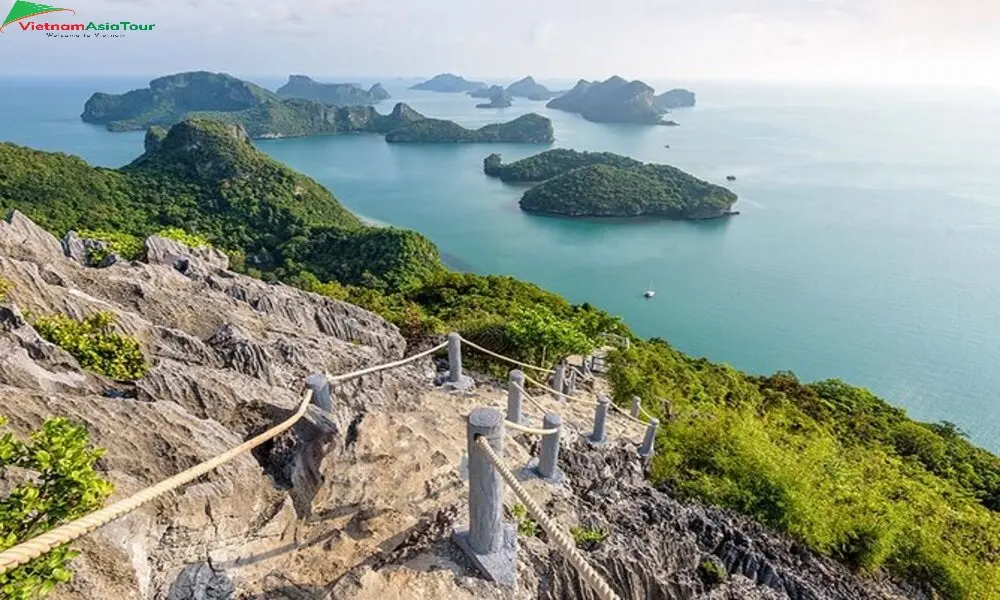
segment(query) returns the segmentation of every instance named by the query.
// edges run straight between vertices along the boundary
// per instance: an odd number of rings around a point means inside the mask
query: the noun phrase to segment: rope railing
[[[77,539],[111,522],[247,453],[290,429],[305,416],[311,404],[317,404],[321,410],[330,404],[329,385],[373,373],[400,367],[448,347],[449,353],[449,379],[459,390],[464,383],[461,371],[461,342],[479,351],[518,366],[546,373],[556,373],[559,380],[562,373],[522,362],[489,350],[452,333],[448,341],[402,359],[334,376],[326,375],[325,385],[310,384],[294,413],[284,421],[238,446],[103,508],[0,552],[0,575]],[[544,513],[506,467],[484,438],[478,438],[474,444],[484,451],[503,478],[532,514],[558,548],[602,600],[617,600],[617,596],[595,570],[586,561],[570,539]],[[557,476],[556,462],[562,421],[559,415],[550,413],[518,383],[511,381],[512,387],[544,413],[543,428],[531,427],[496,416],[511,430],[543,437],[537,470],[546,478]],[[524,380],[556,396],[598,407],[593,443],[603,443],[608,400],[605,396],[599,403],[571,396],[525,376]],[[652,418],[640,454],[647,457],[651,453],[656,420]],[[630,420],[643,425],[648,424],[626,413],[612,403],[612,407]],[[520,414],[519,401],[511,398],[509,402],[516,402],[510,410]]]
[[[138,509],[149,502],[198,478],[263,444],[291,428],[305,415],[313,396],[312,390],[307,390],[293,415],[278,425],[222,454],[199,464],[115,503],[0,552],[0,574],[31,561],[58,547],[78,539],[111,522]],[[447,342],[403,359],[328,378],[330,384],[401,366],[429,355],[446,347]]]
[[[579,402],[593,406],[597,405],[596,401],[591,401],[584,398],[573,396],[556,390],[543,383],[540,382],[525,375],[525,381],[549,393],[575,402]]]
[[[507,420],[504,421],[505,426],[516,431],[527,434],[544,436],[560,432],[559,428],[542,429],[529,427],[524,425]]]
[[[512,364],[523,367],[546,373],[553,373],[553,370],[523,362],[517,360],[497,353],[476,344],[463,337],[462,342],[479,351]]]
[[[516,390],[520,391],[524,398],[526,398],[535,408],[539,410],[544,414],[548,411],[541,403],[532,396],[521,386],[514,381],[510,381],[509,385],[513,385]]]
[[[586,560],[576,547],[574,543],[542,509],[534,499],[521,485],[517,478],[507,467],[493,449],[485,437],[479,437],[476,441],[476,445],[489,459],[506,483],[520,500],[534,519],[546,533],[550,540],[580,575],[585,582],[596,594],[600,600],[619,600],[618,596],[605,580]],[[510,422],[505,422],[505,426],[509,426]]]

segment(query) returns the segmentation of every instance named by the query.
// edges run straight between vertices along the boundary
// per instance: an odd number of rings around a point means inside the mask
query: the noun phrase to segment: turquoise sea
[[[682,84],[698,93],[698,107],[674,112],[680,128],[594,124],[522,99],[506,110],[481,110],[466,96],[407,91],[403,82],[383,78],[394,99],[407,102],[425,114],[476,126],[535,111],[553,118],[559,147],[619,152],[644,160],[669,163],[738,192],[740,217],[700,223],[578,221],[522,214],[516,204],[522,190],[484,177],[480,161],[495,150],[511,161],[543,148],[508,145],[400,146],[370,135],[261,141],[260,149],[319,180],[354,212],[372,221],[420,230],[436,243],[454,267],[480,272],[508,274],[537,283],[577,302],[587,301],[624,317],[640,335],[663,337],[684,351],[761,374],[789,368],[806,380],[835,377],[869,388],[923,420],[949,420],[961,426],[978,443],[998,452],[1000,445],[1000,173],[1000,93],[934,89],[827,88],[803,85],[649,82],[660,89]],[[122,91],[146,84],[141,80],[0,80],[0,139],[43,149],[71,153],[103,166],[120,166],[141,153],[142,133],[112,133],[79,122],[83,103],[92,91]],[[652,301],[640,296],[651,281],[658,293]],[[249,77],[273,89],[281,81]]]

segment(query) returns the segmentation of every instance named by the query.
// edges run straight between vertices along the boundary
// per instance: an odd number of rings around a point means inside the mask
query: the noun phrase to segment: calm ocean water
[[[367,219],[418,230],[429,236],[456,266],[482,273],[503,273],[536,282],[577,302],[587,301],[624,317],[640,335],[663,337],[682,350],[761,374],[789,368],[806,380],[835,377],[870,388],[919,419],[954,421],[985,447],[1000,451],[1000,310],[1000,96],[993,93],[932,90],[826,89],[807,86],[687,84],[699,94],[699,107],[674,112],[679,128],[594,124],[522,99],[506,110],[478,110],[469,97],[407,91],[397,82],[384,81],[392,94],[425,114],[477,126],[536,110],[554,119],[558,147],[619,152],[644,160],[669,163],[738,192],[740,217],[704,223],[575,221],[526,215],[516,207],[520,189],[483,177],[480,161],[493,150],[511,161],[542,149],[522,146],[395,146],[368,135],[264,141],[259,148],[325,184],[351,209]],[[79,122],[82,105],[92,91],[123,91],[146,81],[86,81],[0,80],[0,140],[75,154],[101,166],[120,166],[141,153],[142,133],[113,134]],[[639,297],[651,280],[658,294],[651,302]],[[273,89],[280,81],[257,79]]]

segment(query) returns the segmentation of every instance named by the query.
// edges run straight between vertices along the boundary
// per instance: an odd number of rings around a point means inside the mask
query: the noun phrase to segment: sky
[[[36,17],[35,22],[67,23],[121,21],[156,24],[152,32],[130,32],[122,39],[58,39],[10,25],[0,35],[0,75],[99,76],[160,75],[178,71],[202,69],[242,75],[280,76],[299,73],[320,77],[425,77],[445,71],[478,78],[513,79],[529,74],[541,79],[603,79],[616,73],[627,78],[686,80],[770,80],[774,81],[1000,85],[1000,0],[541,0],[123,0],[44,0],[75,10]],[[5,15],[13,0],[0,0],[0,9]]]

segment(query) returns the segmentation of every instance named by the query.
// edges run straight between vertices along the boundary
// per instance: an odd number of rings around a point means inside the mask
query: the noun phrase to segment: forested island
[[[85,122],[104,125],[111,131],[139,130],[154,126],[168,127],[190,117],[208,118],[243,126],[250,138],[267,138],[354,133],[389,134],[401,129],[399,134],[387,137],[387,141],[455,142],[472,140],[465,129],[449,121],[429,119],[403,103],[398,103],[390,114],[380,114],[373,106],[338,106],[302,98],[283,98],[255,84],[224,74],[201,72],[188,72],[151,80],[150,87],[121,94],[95,93],[87,102],[81,117]],[[474,141],[488,142],[493,141],[535,143],[551,142],[551,124],[543,116],[529,122],[509,123],[492,126],[504,133],[501,140],[495,135],[483,135]],[[325,84],[315,84],[321,88],[307,85],[318,95],[328,94]],[[416,128],[410,126],[423,119],[431,122]],[[374,88],[365,94],[374,96],[379,90]],[[295,88],[306,84],[296,80]],[[448,132],[453,132],[456,137],[448,138]]]
[[[494,85],[486,91],[486,97],[490,98],[490,103],[481,103],[476,105],[477,108],[506,108],[512,106],[512,98],[510,93],[500,86]],[[480,97],[475,92],[471,96]]]
[[[618,319],[587,304],[572,305],[559,296],[513,278],[452,272],[443,267],[434,244],[413,231],[365,227],[319,184],[258,152],[240,126],[196,118],[150,133],[147,153],[122,169],[95,168],[76,157],[0,143],[0,213],[18,209],[57,236],[88,228],[88,235],[117,240],[112,250],[126,261],[139,238],[174,226],[229,253],[233,268],[268,281],[281,282],[369,308],[393,322],[413,345],[455,329],[468,339],[521,360],[549,365],[558,357],[592,350],[607,332],[628,337],[631,347],[610,353],[608,381],[616,404],[625,407],[636,394],[663,426],[648,472],[651,482],[683,501],[697,501],[737,511],[781,532],[796,545],[836,559],[881,583],[886,575],[912,586],[912,597],[958,600],[993,598],[1000,585],[1000,458],[971,444],[952,423],[920,423],[868,391],[837,380],[803,383],[788,371],[760,377],[678,351],[661,339],[640,340]],[[574,154],[552,154],[520,165],[491,161],[491,169],[513,181],[555,177],[590,168],[643,169],[622,156],[605,163]],[[819,568],[799,551],[772,558],[804,573]],[[741,547],[755,547],[771,533],[754,525]],[[473,354],[468,360],[470,369],[494,372]]]
[[[303,75],[289,75],[289,81],[275,91],[280,98],[297,98],[315,101],[337,106],[357,106],[374,105],[391,97],[380,83],[374,84],[368,91],[353,83],[321,83]]]
[[[406,142],[519,143],[548,144],[554,142],[554,133],[551,121],[547,118],[534,113],[529,113],[506,123],[487,125],[475,130],[467,129],[451,121],[435,119],[424,119],[413,122],[406,126],[392,131],[386,135],[386,141],[393,143]]]
[[[579,217],[629,217],[654,216],[675,219],[707,219],[729,215],[738,197],[728,189],[708,183],[669,165],[648,164],[623,156],[606,152],[595,153],[561,149],[554,149],[505,165],[499,155],[493,153],[484,160],[484,173],[507,182],[538,183],[522,195],[520,206],[524,211]]]
[[[548,102],[547,107],[579,114],[588,120],[596,122],[617,122],[661,125],[666,123],[661,116],[669,109],[684,106],[693,106],[695,101],[694,94],[686,90],[671,90],[657,97],[653,88],[641,81],[628,81],[618,76],[614,76],[602,82],[579,81],[572,89]]]
[[[520,97],[535,101],[542,101],[550,99],[555,94],[544,86],[538,83],[530,75],[509,85],[506,91],[513,97]]]
[[[431,91],[445,93],[458,93],[469,92],[489,87],[484,82],[467,80],[460,76],[448,73],[444,73],[435,76],[427,81],[411,86],[410,89],[417,90]]]

